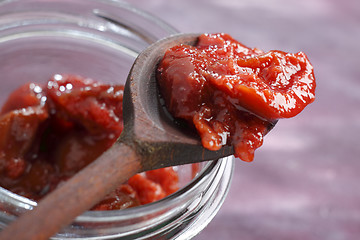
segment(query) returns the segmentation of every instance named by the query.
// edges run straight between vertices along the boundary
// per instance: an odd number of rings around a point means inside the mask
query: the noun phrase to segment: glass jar
[[[150,44],[177,31],[157,18],[131,6],[125,2],[113,0],[9,0],[0,2],[0,71],[1,75],[0,106],[4,102],[10,92],[26,82],[45,82],[56,73],[68,73],[81,75],[109,83],[124,84],[128,73],[137,55]],[[232,175],[234,163],[233,156],[223,159],[199,164],[197,169],[192,165],[180,166],[176,167],[179,174],[181,189],[175,193],[157,202],[129,209],[109,211],[88,211],[77,217],[73,223],[56,235],[53,239],[190,239],[202,230],[216,214],[223,202],[228,190]],[[3,229],[20,215],[36,206],[35,202],[0,187],[0,228]]]

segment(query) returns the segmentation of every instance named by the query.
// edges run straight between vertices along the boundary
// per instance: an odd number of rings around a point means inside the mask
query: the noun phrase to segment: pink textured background
[[[248,240],[353,240],[360,239],[360,189],[359,185],[360,163],[360,59],[360,0],[303,0],[207,0],[196,1],[192,0],[173,1],[169,0],[132,0],[132,4],[161,18],[182,32],[223,32],[228,33],[250,47],[258,47],[264,50],[279,49],[292,52],[303,51],[307,54],[314,66],[318,85],[316,101],[295,119],[280,121],[273,132],[266,137],[263,147],[257,151],[254,163],[246,163],[237,160],[233,182],[228,196],[221,210],[207,228],[197,236],[196,240],[231,240],[235,239]]]

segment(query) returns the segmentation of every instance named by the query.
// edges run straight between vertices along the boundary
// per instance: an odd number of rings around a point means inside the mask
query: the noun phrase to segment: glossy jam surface
[[[246,161],[252,161],[254,150],[262,145],[263,137],[266,133],[268,123],[277,119],[293,117],[303,110],[305,106],[314,101],[316,85],[312,66],[304,53],[300,52],[295,54],[278,51],[271,51],[266,53],[256,48],[248,48],[235,40],[227,34],[204,34],[199,37],[197,46],[180,45],[169,49],[160,63],[158,69],[158,79],[160,90],[169,111],[174,117],[184,119],[197,130],[202,140],[203,146],[211,150],[217,150],[226,144],[234,146],[236,156]]]
[[[56,75],[44,85],[30,83],[22,86],[13,92],[3,106],[0,113],[0,185],[14,192],[35,200],[40,199],[94,160],[103,152],[111,146],[119,136],[123,128],[122,117],[122,110],[123,86],[113,86],[100,83],[93,80],[71,75]],[[152,202],[160,199],[176,191],[178,182],[178,175],[171,167],[138,174],[112,192],[101,202],[92,209],[101,210],[122,209]]]

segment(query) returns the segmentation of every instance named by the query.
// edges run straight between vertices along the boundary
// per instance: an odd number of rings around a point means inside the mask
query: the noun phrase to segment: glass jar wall
[[[81,75],[109,83],[124,84],[128,73],[137,55],[150,44],[177,31],[157,18],[135,8],[123,1],[107,0],[73,0],[69,1],[57,0],[12,0],[0,2],[0,71],[1,75],[0,104],[4,102],[11,91],[28,81],[45,82],[56,73],[68,73]],[[188,239],[194,236],[208,224],[217,212],[225,197],[230,183],[233,169],[233,157],[200,164],[194,179],[191,165],[176,167],[180,178],[181,190],[155,203],[129,209],[113,211],[89,211],[80,216],[69,226],[56,235],[55,239]],[[36,206],[35,202],[0,188],[0,228],[3,229],[20,215]]]

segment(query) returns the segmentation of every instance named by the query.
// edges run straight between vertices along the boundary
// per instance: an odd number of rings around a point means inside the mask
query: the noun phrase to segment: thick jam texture
[[[218,150],[224,145],[233,145],[236,156],[246,161],[252,161],[255,149],[261,146],[269,123],[277,119],[293,117],[303,110],[308,104],[314,101],[316,84],[312,66],[305,54],[301,52],[293,54],[280,51],[270,51],[266,53],[256,48],[249,48],[240,43],[227,34],[204,34],[199,37],[197,46],[179,45],[168,50],[158,66],[158,80],[160,91],[169,111],[174,117],[186,120],[191,126],[195,128],[201,137],[203,146],[211,150]]]
[[[38,200],[53,190],[60,184],[71,177],[84,167],[93,161],[116,141],[123,129],[122,113],[123,86],[119,85],[114,86],[100,83],[91,79],[73,75],[55,75],[44,85],[33,83],[25,84],[13,92],[3,106],[0,113],[0,185],[14,192],[32,199]],[[93,210],[103,210],[122,209],[152,202],[160,199],[178,190],[178,175],[171,167],[135,175],[126,183],[107,195],[105,199],[95,206]]]

